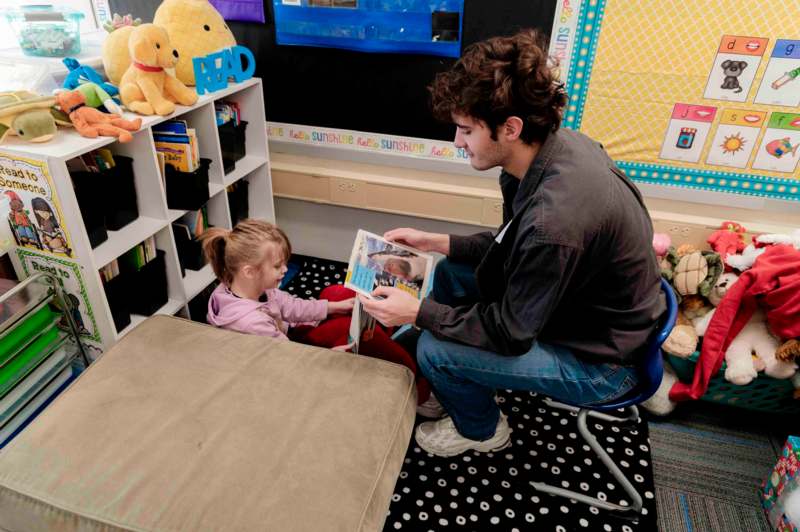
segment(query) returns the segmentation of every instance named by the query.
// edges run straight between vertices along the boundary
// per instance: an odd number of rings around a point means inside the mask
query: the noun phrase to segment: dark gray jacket
[[[571,348],[578,356],[590,362],[609,362],[635,366],[665,306],[659,283],[659,270],[652,246],[652,224],[638,190],[616,166],[598,143],[575,131],[562,129],[548,136],[528,172],[521,181],[504,172],[499,177],[504,200],[504,223],[496,237],[490,231],[470,236],[451,235],[449,259],[474,265],[481,298],[477,304],[450,308],[426,297],[423,301],[415,325],[431,331],[438,338],[458,342],[506,355],[522,355],[538,340]]]

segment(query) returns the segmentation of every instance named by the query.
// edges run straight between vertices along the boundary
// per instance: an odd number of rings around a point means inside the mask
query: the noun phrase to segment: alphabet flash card
[[[708,79],[703,98],[741,102],[746,101],[757,70],[768,43],[768,39],[764,38],[724,35],[722,39]]]
[[[673,111],[660,153],[660,158],[694,163],[698,162],[716,113],[717,107],[680,103],[675,103]]]
[[[755,103],[761,104],[797,107],[800,103],[800,80],[796,79],[800,76],[800,40],[779,39],[775,45],[755,99]]]
[[[800,114],[773,112],[769,120],[767,129],[763,137],[753,164],[754,169],[768,170],[787,173],[793,173],[800,158],[798,151],[800,144]]]
[[[767,112],[737,109],[723,109],[718,127],[710,148],[707,159],[707,164],[740,168],[745,169],[756,145],[756,141],[767,116]]]

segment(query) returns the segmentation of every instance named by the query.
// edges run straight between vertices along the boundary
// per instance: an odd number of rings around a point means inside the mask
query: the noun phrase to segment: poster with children
[[[66,228],[63,223],[63,217],[52,180],[46,162],[15,156],[0,151],[0,211],[5,217],[18,246],[45,252],[58,256],[73,257],[72,245]]]
[[[427,292],[434,261],[434,256],[415,249],[385,240],[381,236],[359,229],[351,255],[345,281],[345,286],[359,293],[372,297],[371,292],[379,286],[387,286],[399,288],[421,299]]]
[[[67,300],[68,309],[76,325],[82,340],[90,340],[98,343],[102,342],[89,299],[81,274],[79,265],[72,262],[23,249],[17,249],[17,256],[26,276],[42,272],[51,274],[56,278],[63,289]],[[59,323],[60,327],[67,328],[67,323]]]

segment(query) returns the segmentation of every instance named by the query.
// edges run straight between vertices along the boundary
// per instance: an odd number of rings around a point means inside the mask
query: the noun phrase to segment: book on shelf
[[[101,148],[84,153],[77,157],[67,160],[66,164],[69,172],[99,172],[111,169],[116,165],[113,154],[108,148]]]
[[[165,164],[170,164],[177,170],[183,172],[193,172],[199,165],[199,148],[195,129],[188,127],[185,120],[168,120],[153,127],[153,134],[154,144],[157,152],[162,154],[165,160]]]
[[[157,256],[157,250],[155,240],[155,236],[151,236],[146,239],[132,248],[120,257],[119,260],[125,263],[130,270],[138,271],[146,264],[152,260]]]

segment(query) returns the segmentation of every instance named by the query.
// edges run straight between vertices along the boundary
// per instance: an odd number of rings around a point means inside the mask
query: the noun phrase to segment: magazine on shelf
[[[372,291],[379,286],[395,287],[407,292],[420,300],[427,294],[434,263],[434,256],[407,246],[391,242],[378,235],[359,229],[351,254],[344,285],[358,293],[373,299]],[[358,299],[355,300],[348,341],[352,351],[357,354],[360,339],[370,339],[375,325],[375,319],[365,312]]]

